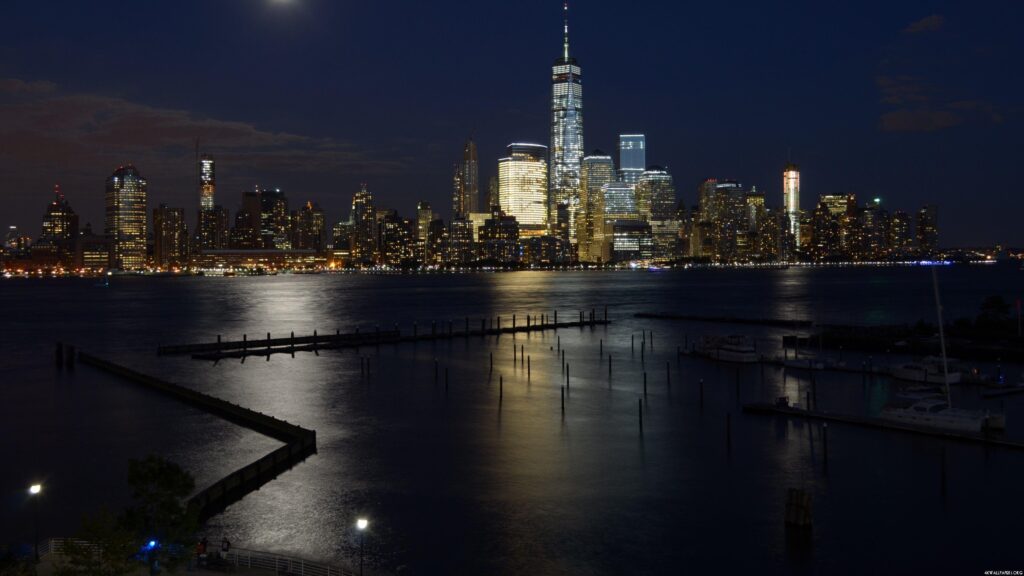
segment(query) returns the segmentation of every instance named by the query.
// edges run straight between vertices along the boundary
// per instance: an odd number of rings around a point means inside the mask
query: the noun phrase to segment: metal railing
[[[335,566],[313,562],[298,558],[238,548],[233,548],[225,556],[226,561],[237,568],[257,569],[271,571],[279,575],[310,576],[355,576],[355,573]]]

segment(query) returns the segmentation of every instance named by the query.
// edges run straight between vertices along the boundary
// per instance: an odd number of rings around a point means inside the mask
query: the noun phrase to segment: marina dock
[[[857,426],[929,436],[940,439],[974,443],[1011,449],[1024,450],[1024,442],[989,436],[898,424],[884,420],[815,410],[808,410],[791,406],[781,406],[764,403],[749,403],[743,405],[744,413],[782,416],[840,423]]]
[[[477,324],[466,317],[457,330],[455,322],[433,323],[422,333],[416,324],[411,333],[403,333],[398,329],[384,331],[378,330],[363,332],[307,335],[272,338],[269,333],[266,339],[252,340],[244,336],[242,340],[202,343],[166,346],[158,346],[157,355],[191,354],[193,359],[216,361],[229,358],[242,359],[252,356],[259,357],[268,357],[273,354],[289,354],[368,346],[477,337],[508,335],[576,328],[603,326],[611,324],[607,317],[599,320],[591,310],[589,318],[581,311],[578,320],[558,323],[556,314],[553,321],[548,321],[546,317],[526,317],[525,323],[513,316],[510,323],[502,324],[502,317],[481,320],[479,329],[471,328]]]

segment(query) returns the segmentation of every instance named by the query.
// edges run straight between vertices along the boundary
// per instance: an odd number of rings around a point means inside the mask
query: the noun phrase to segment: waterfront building
[[[889,246],[892,257],[898,260],[904,260],[910,257],[913,243],[913,239],[911,233],[911,219],[909,214],[900,210],[895,210],[890,217],[889,236]]]
[[[508,156],[498,160],[499,186],[499,204],[501,211],[507,215],[515,218],[523,230],[544,231],[549,223],[547,202],[548,182],[547,148],[542,145],[526,143],[513,143],[508,146]]]
[[[783,202],[784,210],[789,220],[788,232],[792,235],[795,248],[798,249],[802,246],[800,232],[800,173],[799,168],[796,164],[790,163],[785,169],[783,175]]]
[[[576,59],[570,56],[569,45],[568,6],[567,1],[564,5],[563,46],[562,55],[555,61],[552,68],[551,133],[550,160],[550,182],[547,203],[548,218],[545,223],[555,221],[557,208],[560,204],[566,206],[569,212],[569,234],[575,237],[574,226],[579,203],[581,162],[584,154],[581,69]],[[503,204],[502,209],[519,219],[521,225],[533,225],[517,213]],[[499,185],[504,189],[504,181]]]
[[[301,250],[313,250],[321,253],[326,247],[326,220],[323,210],[315,203],[309,200],[296,215],[292,244],[293,248]]]
[[[429,237],[430,224],[436,219],[429,202],[418,202],[417,207],[416,230],[416,256],[422,263],[426,264],[428,260],[430,246]]]
[[[476,260],[476,242],[474,238],[474,230],[473,221],[463,218],[454,218],[449,226],[448,239],[445,252],[445,265],[456,266],[472,263]]]
[[[106,182],[105,205],[105,232],[111,239],[110,245],[109,266],[114,269],[127,270],[140,270],[146,267],[147,239],[147,182],[132,164],[127,164],[116,169]]]
[[[577,248],[578,260],[586,262],[603,262],[602,247],[604,239],[605,200],[603,187],[613,182],[615,173],[614,164],[611,156],[605,154],[599,150],[595,151],[583,159],[581,172],[580,217],[577,223]]]
[[[530,236],[520,239],[520,250],[522,263],[528,266],[549,266],[570,263],[566,256],[568,250],[563,239],[553,235]]]
[[[42,260],[48,261],[51,265],[68,267],[74,264],[79,228],[79,219],[62,193],[59,185],[54,186],[54,198],[48,205],[43,218],[41,234],[32,247],[33,261]]]
[[[918,211],[916,225],[916,237],[917,247],[919,254],[922,258],[931,258],[936,255],[938,244],[938,210],[936,205],[925,205]]]
[[[422,264],[428,266],[441,266],[444,262],[444,253],[448,238],[448,233],[443,220],[436,218],[430,221],[427,230],[427,238],[424,250],[424,257]]]
[[[105,269],[109,266],[110,240],[106,235],[95,234],[90,223],[86,223],[79,235],[75,264],[76,268],[94,271],[99,271]]]
[[[199,250],[214,249],[224,249],[228,247],[229,241],[229,214],[227,208],[217,205],[210,209],[201,209],[199,213],[199,223],[198,244]]]
[[[650,223],[637,220],[614,220],[606,224],[605,236],[609,239],[610,247],[610,261],[615,263],[650,261],[653,257],[653,239]]]
[[[472,212],[478,211],[479,186],[477,147],[473,140],[469,139],[464,147],[462,161],[455,166],[453,181],[453,212],[456,217]]]
[[[357,262],[370,262],[374,260],[377,248],[376,213],[372,195],[367,189],[367,185],[363,183],[359,192],[354,193],[350,217],[352,225],[352,258]]]
[[[634,185],[638,183],[647,166],[646,161],[646,151],[645,134],[621,134],[619,138],[619,180]]]
[[[415,259],[415,225],[412,221],[400,217],[395,210],[382,210],[378,211],[378,238],[377,243],[379,254],[377,262],[390,267],[401,267],[410,266]]]
[[[188,233],[185,218],[185,210],[181,208],[171,208],[164,204],[160,204],[153,212],[153,245],[154,264],[156,268],[167,269],[186,266],[188,259]]]
[[[504,213],[500,210],[492,213],[490,218],[486,219],[480,229],[479,234],[480,240],[477,246],[480,260],[501,264],[518,262],[520,258],[519,247],[520,234],[519,225],[515,217]]]
[[[258,186],[256,191],[259,197],[260,207],[260,235],[263,249],[292,249],[291,230],[292,226],[287,196],[279,188],[259,190]]]

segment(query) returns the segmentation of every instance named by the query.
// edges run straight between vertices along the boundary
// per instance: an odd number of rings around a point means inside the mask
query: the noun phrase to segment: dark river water
[[[746,333],[759,337],[759,347],[778,348],[787,329],[633,318],[637,312],[769,317],[864,325],[935,319],[931,275],[927,267],[643,272],[530,272],[454,275],[305,275],[241,278],[113,278],[107,288],[87,279],[0,281],[0,542],[30,542],[32,521],[24,489],[35,480],[45,482],[40,518],[43,537],[72,535],[83,513],[127,503],[126,460],[156,451],[192,471],[200,488],[275,449],[279,442],[89,368],[58,372],[53,365],[53,344],[60,339],[99,355],[317,431],[318,453],[212,519],[204,531],[214,543],[224,534],[238,547],[282,553],[349,566],[359,563],[355,518],[371,520],[365,541],[368,571],[375,573],[530,574],[829,573],[981,573],[985,570],[1024,569],[1019,517],[1024,509],[1024,453],[841,425],[829,426],[829,466],[824,467],[821,424],[741,413],[742,402],[805,396],[807,375],[676,356],[676,347],[704,334]],[[607,305],[611,326],[400,345],[213,363],[155,355],[156,345],[248,337],[400,327],[473,319],[548,314],[567,320]],[[1024,294],[1024,271],[1001,265],[943,267],[938,274],[947,319],[975,314],[984,297],[996,293],[1011,301]],[[885,403],[895,386],[885,379],[828,373],[817,378],[819,407],[860,414]],[[975,388],[954,389],[957,406],[1006,410],[1010,438],[1024,439],[1024,397],[984,400]],[[788,488],[803,488],[813,495],[814,527],[809,538],[787,533],[783,520]],[[571,371],[563,416],[560,344]],[[531,362],[530,376],[512,352],[520,345]],[[641,331],[653,331],[653,345],[640,354]],[[1002,366],[1012,379],[1020,379],[1022,366]],[[370,357],[371,376],[361,376],[361,357]],[[442,382],[433,379],[436,358]]]

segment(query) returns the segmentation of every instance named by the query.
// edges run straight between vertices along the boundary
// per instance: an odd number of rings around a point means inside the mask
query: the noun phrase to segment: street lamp
[[[33,503],[34,523],[34,558],[36,563],[40,562],[39,545],[39,496],[42,491],[42,485],[37,483],[31,485],[28,490],[29,496]]]
[[[358,518],[357,521],[356,526],[359,532],[360,538],[360,576],[364,575],[363,574],[363,563],[364,553],[363,555],[364,548],[363,544],[364,540],[364,535],[365,531],[368,526],[368,520],[365,518]]]

